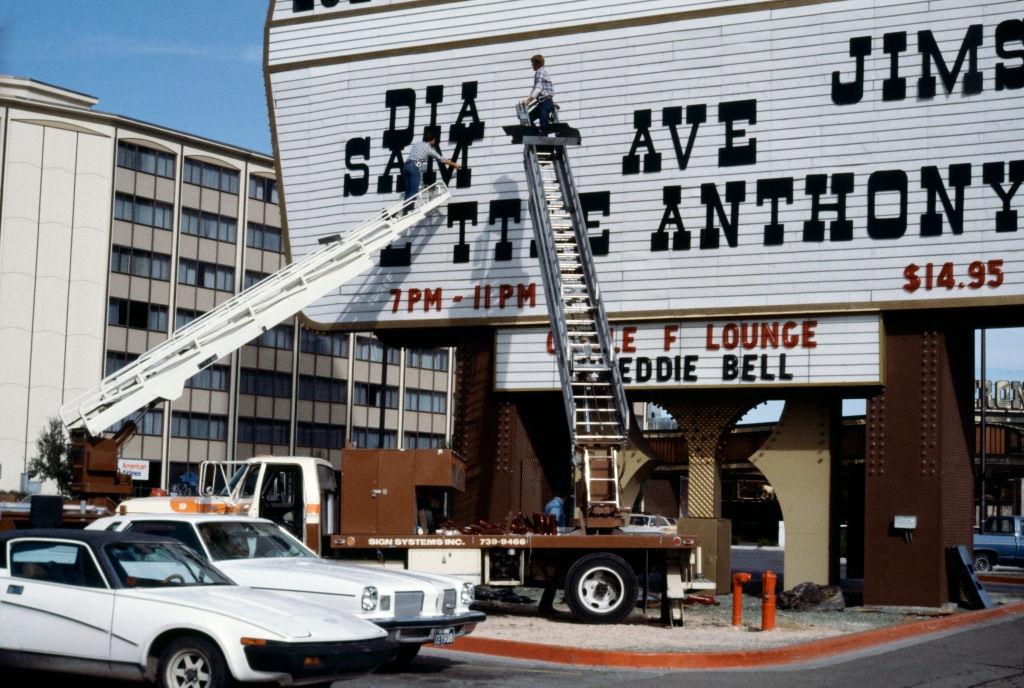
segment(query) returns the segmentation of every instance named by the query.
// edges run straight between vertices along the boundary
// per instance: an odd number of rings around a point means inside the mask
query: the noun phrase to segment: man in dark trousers
[[[530,95],[522,101],[523,106],[529,107],[534,101],[537,105],[530,113],[531,121],[538,120],[542,132],[546,131],[554,113],[555,104],[553,99],[554,91],[550,76],[545,66],[545,58],[538,53],[531,58],[531,64],[534,71],[534,84]]]
[[[423,140],[413,144],[402,168],[402,175],[405,185],[405,199],[407,200],[418,193],[421,184],[422,170],[428,158],[433,158],[440,163],[458,170],[461,166],[451,160],[444,159],[437,149],[438,135],[434,129],[429,128],[424,133]]]

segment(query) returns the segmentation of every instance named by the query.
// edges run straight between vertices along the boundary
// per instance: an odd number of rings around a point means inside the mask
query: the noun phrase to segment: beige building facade
[[[97,98],[27,79],[0,76],[0,442],[0,490],[26,490],[26,465],[35,452],[35,437],[61,405],[166,338],[172,332],[288,262],[272,157],[95,109]],[[446,445],[449,440],[453,368],[450,349],[386,349],[369,333],[313,331],[292,317],[192,378],[183,396],[136,416],[140,433],[125,446],[124,458],[133,462],[139,491],[179,484],[181,475],[208,459],[244,458],[261,453],[319,455],[338,463],[344,443],[365,446],[418,447]],[[384,433],[380,434],[380,406],[384,405]],[[381,384],[386,354],[387,381]]]

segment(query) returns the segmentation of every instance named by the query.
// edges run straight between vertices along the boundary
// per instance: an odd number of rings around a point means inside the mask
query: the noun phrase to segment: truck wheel
[[[637,585],[635,574],[627,562],[616,555],[605,553],[593,553],[585,556],[574,563],[567,574],[565,588],[566,600],[576,618],[593,623],[618,623],[627,617],[636,605]]]
[[[215,645],[203,638],[187,636],[173,640],[163,651],[160,656],[157,674],[157,688],[223,688],[229,683],[229,672],[221,653]]]
[[[992,565],[992,558],[989,553],[979,552],[975,553],[974,562],[974,570],[978,573],[983,573],[991,571]]]
[[[391,668],[403,668],[409,665],[415,658],[418,654],[422,646],[416,643],[411,644],[401,644],[398,649],[394,657],[387,665]]]

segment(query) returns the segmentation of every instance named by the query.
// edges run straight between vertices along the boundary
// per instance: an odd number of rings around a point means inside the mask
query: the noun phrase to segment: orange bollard
[[[737,627],[742,626],[742,585],[751,580],[751,574],[743,572],[739,573],[734,573],[732,579],[733,583],[732,592],[733,597],[732,618],[732,626]]]
[[[761,631],[775,630],[776,626],[776,605],[775,592],[777,576],[772,570],[766,570],[762,576],[763,589],[762,610],[762,620]]]

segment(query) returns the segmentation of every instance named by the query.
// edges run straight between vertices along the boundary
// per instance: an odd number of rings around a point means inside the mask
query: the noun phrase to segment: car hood
[[[339,564],[316,558],[265,558],[216,561],[215,565],[228,576],[240,584],[258,587],[269,587],[302,591],[360,595],[365,586],[375,586],[382,595],[402,591],[421,591],[435,596],[446,588],[460,589],[462,583],[456,579],[402,571],[395,571],[382,568]]]
[[[117,591],[124,597],[173,605],[176,609],[191,609],[214,613],[262,628],[273,635],[285,639],[310,641],[334,641],[363,640],[383,637],[387,634],[373,624],[348,614],[340,613],[333,609],[269,591],[235,586],[197,586],[190,587],[147,589],[124,589]]]

